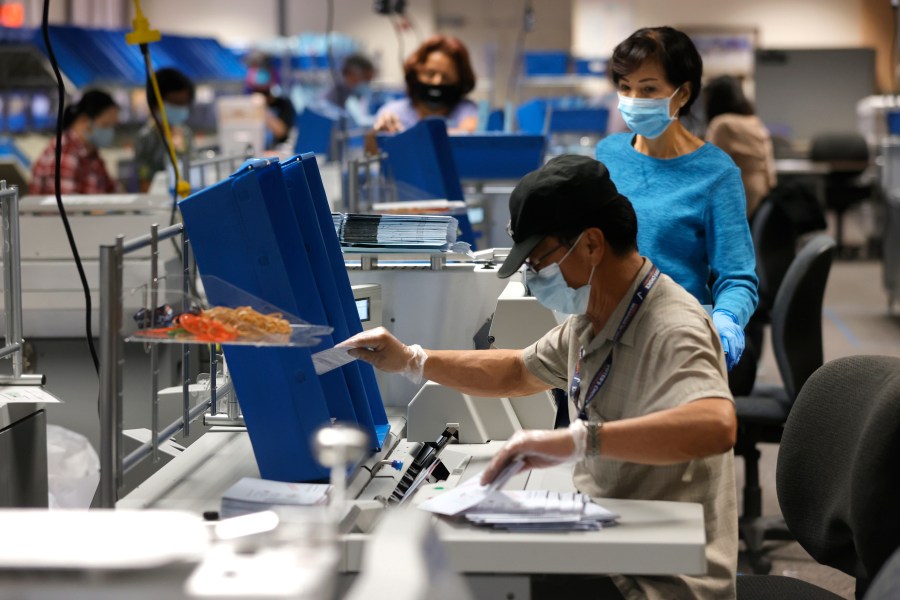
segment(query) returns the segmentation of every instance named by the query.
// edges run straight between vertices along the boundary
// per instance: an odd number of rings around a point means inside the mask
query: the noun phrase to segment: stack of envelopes
[[[439,215],[385,215],[351,214],[341,215],[340,223],[336,214],[332,216],[342,246],[349,247],[407,249],[413,250],[428,249],[443,249],[456,241],[458,222],[454,217]]]

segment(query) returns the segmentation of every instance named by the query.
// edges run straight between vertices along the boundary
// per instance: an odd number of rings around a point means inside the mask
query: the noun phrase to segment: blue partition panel
[[[542,135],[487,133],[476,135],[452,135],[449,139],[460,177],[464,180],[518,180],[526,174],[539,168],[543,163],[546,138]]]
[[[309,152],[330,157],[333,133],[336,129],[338,121],[307,107],[297,118],[298,135],[294,151],[298,153]]]
[[[344,313],[348,337],[359,333],[363,330],[356,307],[340,244],[332,222],[331,212],[317,163],[313,154],[304,154],[300,158],[306,177],[310,198],[324,246],[329,271],[333,274],[335,289],[340,301],[340,306]],[[356,361],[353,365],[357,367],[361,375],[372,416],[374,421],[379,442],[383,440],[388,430],[388,422],[373,367],[367,363]],[[336,327],[335,334],[337,339],[342,338]]]
[[[307,348],[269,348],[225,346],[225,351],[261,475],[265,478],[286,481],[312,481],[327,477],[327,470],[320,466],[312,455],[311,438],[317,428],[330,422],[331,413]],[[182,201],[179,205],[198,265],[203,276],[213,276],[297,315],[299,307],[293,296],[290,278],[276,240],[274,228],[263,200],[262,188],[254,172],[241,172]],[[225,303],[228,299],[210,296],[211,304]]]
[[[290,289],[297,305],[297,311],[293,313],[309,323],[331,325],[325,306],[327,299],[321,295],[317,279],[311,264],[309,250],[317,245],[315,240],[306,240],[300,230],[295,212],[286,187],[281,167],[277,161],[254,160],[250,171],[258,180],[264,206],[271,220],[273,232],[287,271]],[[333,418],[358,424],[374,437],[374,424],[365,398],[352,398],[342,370],[336,369],[320,375],[319,379]],[[334,347],[332,336],[323,336],[322,344],[312,350],[319,351]]]
[[[394,135],[379,135],[377,139],[379,147],[388,154],[386,161],[389,169],[397,184],[399,200],[443,199],[457,201],[464,199],[462,188],[444,119],[425,119],[402,133]]]

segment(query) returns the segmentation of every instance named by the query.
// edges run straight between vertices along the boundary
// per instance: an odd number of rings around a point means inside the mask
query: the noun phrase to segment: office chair
[[[762,497],[758,468],[760,454],[757,443],[778,443],[795,398],[806,380],[823,362],[821,322],[823,297],[828,276],[835,252],[835,242],[827,235],[818,235],[805,244],[790,265],[776,295],[771,312],[772,342],[777,365],[785,387],[766,395],[738,396],[735,401],[738,424],[738,434],[734,454],[744,457],[745,481],[743,493],[743,513],[740,520],[740,533],[745,542],[753,571],[757,573],[767,573],[772,565],[763,555],[762,546],[767,533],[779,532],[782,520],[762,517]]]
[[[846,256],[843,234],[843,216],[848,209],[871,197],[874,189],[872,184],[860,182],[860,176],[868,166],[869,152],[865,138],[856,133],[830,133],[813,136],[809,157],[814,161],[828,163],[831,171],[825,176],[824,200],[826,208],[834,211],[836,216],[836,235],[838,256]]]
[[[865,600],[895,600],[900,593],[900,548],[898,548],[887,562],[880,570],[867,591],[865,596]]]
[[[869,600],[897,597],[900,580],[900,511],[900,489],[896,484],[900,470],[900,358],[879,356],[853,356],[832,361],[819,369],[807,380],[793,407],[784,429],[777,465],[777,484],[778,498],[786,523],[802,547],[817,561],[856,577],[856,598]],[[838,596],[809,584],[798,585],[797,580],[789,577],[748,575],[737,577],[738,600],[781,598],[833,599]]]

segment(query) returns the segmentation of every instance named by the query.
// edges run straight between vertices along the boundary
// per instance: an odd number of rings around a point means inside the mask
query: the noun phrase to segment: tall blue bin
[[[327,205],[314,156],[309,154],[305,165],[302,158],[292,159],[283,167],[276,161],[255,161],[226,180],[180,202],[184,221],[203,278],[214,276],[310,322],[331,325],[340,340],[361,330],[357,313],[353,312],[354,324],[343,307],[348,303],[355,308],[343,260],[335,269],[325,239],[330,231],[332,245],[338,246],[333,227],[322,233],[314,195]],[[373,372],[368,382],[361,365],[356,363],[316,376],[308,348],[224,347],[261,474],[267,478],[288,481],[309,481],[323,478],[326,474],[311,456],[311,438],[315,430],[333,419],[355,423],[371,434],[373,449],[379,448],[389,428]],[[217,295],[220,285],[206,287],[211,305],[228,303]],[[316,351],[334,346],[332,336],[325,336]],[[307,178],[314,173],[313,194]]]
[[[313,154],[302,154],[299,159],[304,169],[312,203],[326,252],[327,258],[344,313],[348,336],[360,333],[363,329],[355,303],[348,274],[344,262],[339,240],[333,224],[330,208],[317,162]],[[376,436],[381,446],[389,428],[387,418],[373,367],[367,363],[356,361],[356,365],[362,377],[376,429]],[[339,340],[342,334],[336,328],[335,335]],[[292,163],[288,163],[288,172]]]

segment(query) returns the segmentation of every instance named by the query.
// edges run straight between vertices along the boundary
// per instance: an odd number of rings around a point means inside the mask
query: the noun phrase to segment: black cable
[[[95,370],[99,377],[100,369],[98,355],[93,341],[92,324],[92,305],[90,291],[81,259],[61,196],[62,127],[65,108],[65,87],[59,67],[51,44],[49,32],[49,0],[44,0],[43,5],[41,31],[51,65],[57,81],[58,99],[58,105],[56,131],[55,168],[54,180],[56,202],[73,256],[84,293],[85,303],[85,321],[87,341]]]

